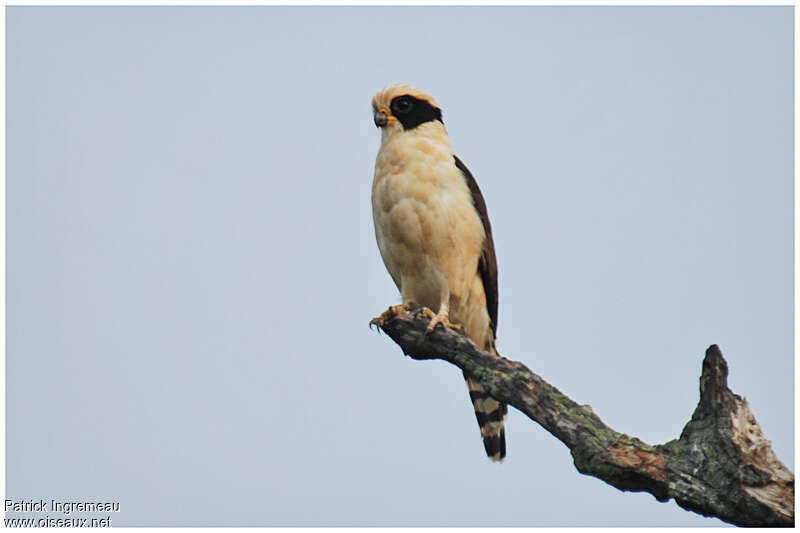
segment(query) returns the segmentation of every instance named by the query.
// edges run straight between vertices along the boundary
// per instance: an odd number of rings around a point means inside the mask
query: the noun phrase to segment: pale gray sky
[[[389,339],[368,330],[368,320],[399,299],[374,242],[369,195],[379,136],[368,103],[378,88],[400,81],[418,86],[439,100],[453,145],[482,187],[492,219],[500,274],[499,351],[524,363],[580,403],[588,403],[610,426],[654,444],[677,438],[696,405],[701,360],[707,345],[718,342],[730,366],[730,385],[747,398],[779,458],[793,469],[793,8],[362,8],[96,8],[7,7],[7,498],[109,499],[122,505],[113,525],[721,525],[644,494],[624,493],[575,471],[567,448],[513,408],[507,425],[508,459],[501,466],[487,461],[460,371],[442,362],[412,362]]]

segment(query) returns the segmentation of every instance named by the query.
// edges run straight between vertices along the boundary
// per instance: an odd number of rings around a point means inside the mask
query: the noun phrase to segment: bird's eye
[[[392,104],[393,111],[398,114],[405,114],[409,112],[413,106],[413,103],[410,98],[404,96],[402,97],[396,98]]]

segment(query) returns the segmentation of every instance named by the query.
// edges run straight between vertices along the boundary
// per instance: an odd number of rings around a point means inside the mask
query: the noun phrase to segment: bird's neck
[[[424,159],[435,158],[452,158],[453,150],[448,136],[443,124],[438,121],[431,121],[423,124],[411,130],[406,131],[399,128],[385,128],[382,134],[382,143],[379,153],[392,159],[397,158],[399,163],[405,160],[420,158]]]

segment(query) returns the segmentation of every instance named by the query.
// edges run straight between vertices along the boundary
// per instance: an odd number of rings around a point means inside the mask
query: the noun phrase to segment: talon
[[[374,325],[380,329],[386,322],[395,316],[408,312],[413,304],[409,303],[391,306],[379,316],[374,318],[369,322],[370,328]]]
[[[434,315],[436,316],[432,317],[426,329],[426,333],[430,333],[431,332],[435,329],[436,325],[440,324],[444,325],[444,322],[445,318],[439,315]]]
[[[434,315],[432,311],[426,309],[430,315],[424,313],[426,317],[430,317],[431,319],[426,329],[426,333],[432,332],[439,323],[444,327],[452,329],[462,334],[465,334],[465,328],[460,324],[455,324],[450,321],[447,313],[441,313]]]
[[[415,309],[415,314],[419,316],[433,320],[437,315],[430,309],[423,306]]]

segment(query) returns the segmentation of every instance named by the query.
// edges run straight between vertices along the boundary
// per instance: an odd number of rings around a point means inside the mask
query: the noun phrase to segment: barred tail
[[[493,461],[501,461],[506,455],[505,435],[503,421],[507,411],[507,405],[499,402],[490,396],[483,386],[465,376],[471,398],[487,455]]]

